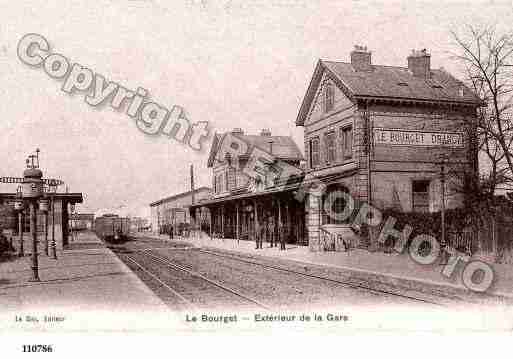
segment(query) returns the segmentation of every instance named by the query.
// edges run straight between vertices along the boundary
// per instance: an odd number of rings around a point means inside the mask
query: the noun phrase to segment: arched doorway
[[[348,203],[347,198],[349,194],[348,188],[341,184],[337,183],[335,184],[327,185],[325,192],[322,197],[322,207],[321,211],[322,215],[322,225],[338,225],[349,224],[351,218],[351,214],[354,209],[349,207],[355,202]]]
[[[360,245],[360,239],[351,226],[353,217],[354,207],[354,202],[350,196],[348,188],[341,184],[337,184],[328,185],[322,197],[321,206],[320,249],[326,251],[346,251]]]

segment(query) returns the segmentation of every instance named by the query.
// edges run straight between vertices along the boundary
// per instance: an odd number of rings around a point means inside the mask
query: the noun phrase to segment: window
[[[429,187],[430,181],[426,180],[416,180],[412,182],[412,202],[413,200],[412,208],[414,212],[429,212]]]
[[[347,127],[341,128],[340,133],[341,142],[340,140],[341,148],[341,152],[342,156],[340,156],[344,159],[348,159],[352,158],[352,143],[353,141],[352,128],[353,127],[349,126]]]
[[[330,132],[325,135],[326,160],[327,163],[334,163],[336,158],[335,134],[335,132]]]
[[[324,110],[325,112],[329,112],[333,110],[334,104],[334,90],[332,85],[330,84],[326,84],[325,89],[325,97],[324,106],[325,104]]]
[[[348,194],[348,190],[344,186],[337,184],[328,186],[326,193],[323,197],[322,208],[322,224],[339,224],[348,223],[350,216],[346,215],[346,211],[348,211],[345,206],[350,205],[346,201],[344,194]]]
[[[224,188],[223,190],[223,183],[224,177],[223,179],[223,174],[220,174],[219,177],[219,192],[223,192]]]
[[[228,171],[225,175],[225,190],[228,191],[229,189],[229,176]]]
[[[215,193],[219,193],[222,191],[221,184],[222,186],[221,180],[221,176],[219,175],[215,175],[214,178],[214,185]]]
[[[243,171],[237,171],[237,178],[236,183],[237,183],[239,187],[245,187],[243,186],[247,185],[247,180],[242,172]]]
[[[310,144],[309,148],[310,152],[310,168],[314,168],[318,166],[320,161],[319,146],[319,138],[314,138],[310,140]]]

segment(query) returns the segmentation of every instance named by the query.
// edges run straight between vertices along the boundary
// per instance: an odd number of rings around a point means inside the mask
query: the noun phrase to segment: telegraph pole
[[[194,205],[195,201],[194,184],[194,173],[193,164],[191,164],[190,167],[190,175],[191,193],[191,204]]]
[[[447,264],[445,260],[446,235],[445,230],[445,196],[445,184],[446,180],[445,175],[445,168],[447,161],[446,156],[442,156],[440,163],[440,168],[441,174],[440,172],[441,192],[441,235],[440,244],[442,256],[441,261],[441,265]]]
[[[193,164],[191,164],[190,167],[190,176],[191,194],[191,208],[189,212],[191,212],[189,214],[191,218],[191,232],[195,232],[196,228],[196,211],[192,206],[194,206],[195,201],[194,182],[194,173]]]
[[[445,168],[444,163],[442,163],[441,168],[441,200],[442,198],[441,205],[441,242],[445,247]]]

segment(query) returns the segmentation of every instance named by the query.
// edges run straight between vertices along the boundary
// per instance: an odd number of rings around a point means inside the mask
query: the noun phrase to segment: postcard
[[[361,347],[373,347],[380,356],[379,335],[423,335],[510,334],[513,327],[513,8],[507,2],[309,1],[113,0],[96,2],[4,1],[0,17],[0,45],[2,120],[0,191],[0,334],[13,357],[34,353],[53,355],[163,355],[171,345],[174,355],[202,348],[204,355],[247,352],[259,357],[268,340],[296,344],[297,355],[316,356],[299,345],[323,347],[323,340],[357,355]],[[219,346],[217,336],[227,336],[234,347]],[[135,344],[145,342],[148,352],[140,351]]]

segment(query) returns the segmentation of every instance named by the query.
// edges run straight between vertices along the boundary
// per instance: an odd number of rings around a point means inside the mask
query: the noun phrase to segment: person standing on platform
[[[275,243],[275,228],[274,219],[273,217],[269,217],[268,226],[268,234],[271,248],[275,246],[277,247],[277,243]]]
[[[262,250],[262,247],[263,243],[268,241],[267,234],[267,232],[268,228],[266,218],[265,220],[265,216],[262,220],[262,222],[260,228],[261,236],[260,243],[260,247]]]
[[[263,249],[263,242],[266,241],[267,241],[267,224],[265,220],[263,220],[260,226],[260,249]]]
[[[251,229],[250,227],[250,234],[255,242],[256,249],[258,249],[258,242],[257,235],[258,229],[257,231],[258,223],[259,222],[255,222],[254,227],[253,225]]]
[[[255,223],[255,233],[256,249],[262,249],[262,233],[261,227],[262,227],[258,220]]]
[[[280,250],[285,250],[286,248],[285,244],[286,242],[286,231],[285,226],[284,226],[280,224],[279,227],[279,234],[280,246]]]

